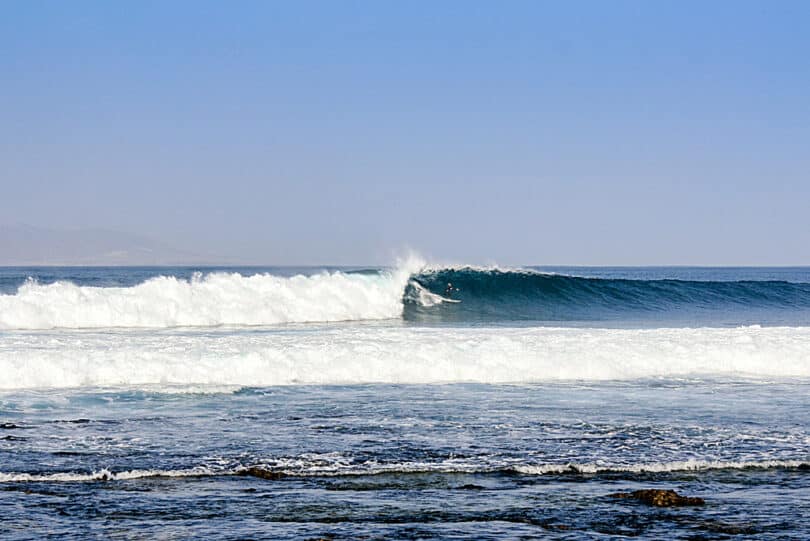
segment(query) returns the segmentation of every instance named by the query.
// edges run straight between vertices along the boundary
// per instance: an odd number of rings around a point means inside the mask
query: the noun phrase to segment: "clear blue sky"
[[[0,3],[0,221],[55,228],[105,228],[152,236],[182,249],[227,255],[255,263],[385,263],[405,246],[442,261],[517,264],[810,264],[810,2],[672,1],[528,2],[201,2],[45,2],[25,0]]]

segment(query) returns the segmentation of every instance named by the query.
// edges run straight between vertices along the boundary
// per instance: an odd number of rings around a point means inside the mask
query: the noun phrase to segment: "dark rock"
[[[485,488],[484,486],[473,484],[465,484],[458,487],[458,488],[462,490],[484,490]]]
[[[803,471],[810,471],[810,464],[806,463],[802,463],[797,466],[797,468],[798,470]]]
[[[254,477],[267,480],[278,480],[287,476],[283,473],[271,471],[263,468],[254,466],[238,471],[235,475]]]
[[[618,493],[610,494],[609,497],[617,499],[635,499],[647,505],[658,507],[697,506],[704,505],[705,501],[702,498],[681,496],[673,490],[651,489],[647,489],[626,493]]]

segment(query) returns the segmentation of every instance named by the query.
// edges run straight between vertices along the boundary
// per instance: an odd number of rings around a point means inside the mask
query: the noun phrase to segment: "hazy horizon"
[[[0,67],[5,75],[0,96],[0,266],[24,261],[131,264],[214,261],[258,265],[388,265],[410,250],[430,261],[477,264],[588,266],[800,266],[810,264],[810,148],[810,34],[810,4],[800,2],[624,3],[461,2],[388,4],[370,2],[242,3],[236,6],[213,2],[44,4],[21,2],[6,3],[0,26]]]
[[[440,258],[431,258],[410,250],[403,250],[387,262],[369,262],[359,261],[352,263],[333,264],[328,262],[286,263],[281,264],[270,261],[251,261],[225,257],[214,254],[202,254],[183,251],[151,238],[133,234],[99,229],[81,230],[49,230],[22,224],[7,226],[0,224],[0,267],[239,267],[343,267],[348,268],[393,266],[409,257],[416,257],[424,260],[427,265],[485,265],[508,267],[492,260],[486,263],[463,261],[451,261]],[[808,268],[810,265],[792,264],[776,265],[674,264],[600,265],[528,262],[512,263],[511,267],[565,268],[608,267],[648,268],[665,267],[693,267],[720,268],[724,267],[779,268]],[[35,233],[39,242],[25,245],[13,241],[8,232],[16,230],[30,234]],[[30,236],[21,240],[32,240]]]

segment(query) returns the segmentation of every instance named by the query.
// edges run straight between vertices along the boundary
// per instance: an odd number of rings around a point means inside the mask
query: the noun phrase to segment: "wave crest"
[[[620,319],[644,319],[660,317],[748,310],[789,310],[810,312],[810,284],[779,281],[699,281],[668,279],[647,280],[585,277],[543,273],[530,270],[489,269],[470,267],[426,268],[413,278],[406,291],[405,318],[413,320],[470,321],[483,320],[586,321]],[[447,293],[457,304],[445,304],[435,307],[420,301],[418,293],[423,290],[433,294]]]
[[[394,269],[357,272],[333,272],[285,277],[265,273],[247,276],[234,272],[216,272],[185,279],[162,275],[130,287],[93,287],[62,281],[43,285],[30,279],[11,295],[0,295],[0,329],[101,328],[163,328],[193,326],[237,326],[391,319],[422,322],[534,321],[675,320],[686,318],[693,321],[708,314],[712,322],[747,324],[764,321],[784,323],[786,318],[769,319],[775,314],[792,313],[788,321],[810,322],[810,284],[779,281],[726,281],[648,280],[580,277],[515,269],[464,267],[429,267],[413,256]]]
[[[103,328],[125,327],[160,328],[191,326],[251,325],[386,319],[402,317],[402,293],[410,276],[421,264],[417,261],[410,261],[394,270],[369,273],[324,272],[310,276],[281,277],[269,274],[246,276],[236,273],[212,273],[185,280],[170,276],[159,276],[132,287],[96,287],[80,286],[70,282],[57,282],[44,285],[30,280],[21,286],[15,295],[0,295],[0,329]]]

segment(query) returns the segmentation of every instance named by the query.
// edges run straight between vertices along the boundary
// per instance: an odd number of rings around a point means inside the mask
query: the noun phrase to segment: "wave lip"
[[[810,317],[810,283],[775,281],[703,281],[668,279],[647,280],[585,277],[543,273],[531,270],[487,269],[471,267],[426,268],[412,279],[405,293],[405,318],[413,320],[448,320],[452,321],[491,320],[579,321],[658,318],[674,315],[693,315],[756,310],[777,311],[799,311]],[[421,302],[422,292],[447,295],[458,304]]]

